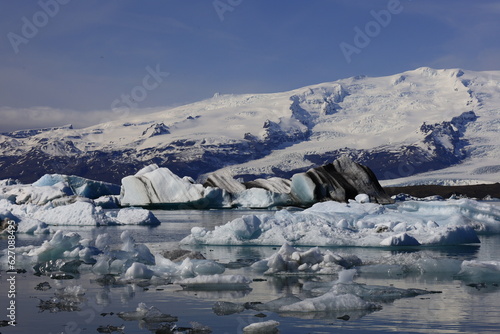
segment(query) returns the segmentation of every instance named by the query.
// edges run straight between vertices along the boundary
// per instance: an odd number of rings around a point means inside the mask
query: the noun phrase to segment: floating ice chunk
[[[58,259],[56,260],[51,260],[43,262],[36,264],[33,268],[36,274],[49,274],[53,272],[77,273],[79,267],[83,262],[79,260],[68,260]]]
[[[375,261],[370,265],[361,266],[357,268],[363,275],[373,275],[394,277],[412,274],[455,274],[459,272],[461,267],[462,261],[457,259],[447,258],[436,258],[425,252],[417,252],[413,253],[407,253],[397,254],[381,258]]]
[[[110,237],[108,233],[102,233],[104,234],[99,234],[96,238],[95,242],[95,246],[99,249],[103,250],[109,247],[111,238]]]
[[[335,281],[325,282],[319,282],[309,281],[303,284],[303,290],[311,292],[316,295],[324,294],[331,290],[335,285],[340,284],[349,284],[353,283],[354,276],[357,274],[357,270],[353,269],[343,270],[338,273],[339,278]]]
[[[85,295],[86,289],[84,288],[80,285],[76,285],[72,286],[69,286],[65,287],[62,291],[57,292],[56,295],[59,297],[76,297]]]
[[[352,200],[348,203],[328,202],[317,203],[310,208],[300,212],[279,211],[273,214],[244,216],[212,230],[197,227],[192,229],[190,235],[183,239],[180,243],[193,244],[238,245],[278,245],[288,242],[294,245],[311,246],[368,246],[372,247],[414,245],[451,245],[473,243],[479,243],[475,230],[500,231],[500,211],[469,200],[465,200],[446,202],[432,202],[432,205],[426,202],[407,202],[386,206],[373,203],[359,203]],[[477,214],[470,214],[473,210]]]
[[[352,283],[355,275],[357,274],[357,271],[354,269],[350,269],[348,270],[344,270],[339,273],[339,277],[337,281],[337,283],[348,284],[348,283]]]
[[[277,333],[279,332],[277,328],[280,324],[278,321],[270,320],[266,321],[251,324],[243,328],[243,332],[246,333]]]
[[[370,302],[368,302],[353,294],[345,294],[339,295],[334,292],[329,292],[316,298],[309,298],[293,304],[282,306],[279,310],[282,312],[328,312],[354,310],[372,310],[381,309],[380,305]]]
[[[81,240],[81,236],[78,233],[72,232],[65,234],[59,229],[53,236],[51,240],[45,242],[39,247],[31,250],[27,255],[32,257],[36,256],[39,263],[51,260],[55,260],[63,258],[63,254],[67,251],[71,251],[79,247],[79,241]]]
[[[129,230],[125,230],[127,231],[123,231],[120,237],[123,243],[122,248],[124,252],[130,253],[130,258],[132,258],[136,261],[144,264],[153,265],[155,264],[155,258],[147,246],[143,244],[136,244]]]
[[[160,222],[151,211],[144,209],[131,207],[133,208],[128,208],[120,209],[116,215],[116,217],[114,217],[119,224],[130,225],[156,225],[160,224]]]
[[[52,200],[72,195],[73,193],[66,183],[60,182],[53,185],[47,186],[17,185],[4,186],[0,187],[0,199],[7,199],[18,204],[25,204],[44,205]]]
[[[119,312],[118,315],[121,319],[128,321],[138,320],[142,320],[147,323],[170,322],[174,322],[179,321],[177,317],[162,313],[159,309],[153,306],[149,307],[144,303],[139,303],[135,311],[131,312]]]
[[[437,293],[434,291],[430,291],[418,289],[401,289],[393,287],[378,286],[362,285],[353,283],[355,284],[336,284],[331,291],[339,295],[346,294],[353,294],[365,300],[376,302],[390,302],[397,299],[413,297],[426,294]]]
[[[241,275],[217,275],[202,275],[192,278],[188,278],[175,282],[185,289],[198,290],[245,290],[250,289],[249,284],[253,281]]]
[[[469,261],[463,261],[460,272],[457,275],[458,278],[468,281],[479,282],[500,282],[500,261],[484,261],[473,260]]]
[[[46,174],[32,184],[32,186],[41,187],[53,186],[60,183],[65,184],[69,187],[74,194],[88,198],[95,199],[102,196],[109,195],[119,195],[120,191],[120,186],[109,183],[98,181],[88,179],[76,176],[72,176],[57,174]]]
[[[300,251],[289,244],[289,242],[282,245],[279,251],[268,258],[255,263],[250,267],[256,271],[263,272],[268,275],[297,275],[314,273],[317,274],[334,274],[345,268],[349,268],[356,265],[361,265],[361,261],[357,256],[351,255],[347,255],[333,254],[330,250],[322,251],[317,247],[304,251]]]
[[[216,301],[212,308],[212,309],[215,314],[219,316],[225,315],[229,315],[242,312],[245,310],[245,306],[243,304],[239,304],[230,302],[220,301]]]
[[[72,204],[50,208],[50,207],[37,210],[30,215],[31,217],[39,220],[51,225],[68,225],[89,226],[112,225],[116,223],[113,220],[105,215],[101,208],[97,207],[93,204],[88,202],[80,202],[80,201]]]
[[[222,265],[214,261],[210,260],[190,260],[193,264],[193,272],[197,275],[211,275],[220,274],[224,273],[225,269],[226,268]]]
[[[128,279],[151,279],[154,274],[153,270],[148,269],[146,265],[142,263],[135,262],[126,270],[125,274],[125,278]]]

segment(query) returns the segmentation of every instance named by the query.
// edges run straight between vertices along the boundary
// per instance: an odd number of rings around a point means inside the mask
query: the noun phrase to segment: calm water
[[[290,293],[300,294],[302,285],[309,280],[336,281],[336,276],[297,278],[265,277],[246,268],[226,270],[225,274],[242,274],[253,279],[260,279],[251,284],[252,291],[248,293],[238,292],[183,291],[179,286],[166,281],[159,285],[149,286],[130,284],[116,286],[96,284],[94,275],[84,274],[72,280],[54,280],[44,276],[38,277],[31,274],[17,274],[16,285],[17,294],[16,305],[17,327],[0,327],[0,333],[96,333],[99,326],[125,326],[124,333],[154,333],[157,327],[136,321],[123,321],[116,313],[133,311],[141,301],[164,312],[178,317],[177,326],[189,328],[194,321],[210,327],[213,333],[242,333],[242,328],[251,323],[268,320],[280,321],[279,333],[500,333],[500,289],[497,283],[489,283],[482,287],[476,287],[447,275],[415,275],[393,277],[365,276],[361,275],[355,278],[356,283],[443,291],[442,293],[397,300],[392,303],[383,303],[383,309],[372,313],[346,312],[339,314],[306,314],[299,316],[287,316],[265,311],[266,318],[255,317],[258,311],[248,310],[238,314],[217,317],[212,310],[215,301],[246,302],[266,302]],[[137,226],[88,228],[64,227],[64,231],[76,231],[86,238],[95,238],[98,234],[106,232],[112,236],[112,243],[119,244],[120,233],[126,229],[131,230],[137,242],[146,244],[153,252],[179,248],[178,241],[185,237],[193,226],[213,227],[254,211],[232,210],[207,211],[154,211],[163,224],[153,228]],[[500,260],[500,236],[481,236],[481,246],[429,248],[421,250],[435,257],[451,257],[459,259]],[[257,260],[277,252],[274,247],[221,247],[207,246],[195,248],[208,258],[224,263],[244,259]],[[71,285],[81,285],[87,289],[84,298],[75,301],[75,310],[43,311],[39,308],[40,301],[53,297],[56,290]],[[396,254],[395,250],[356,248],[332,248],[333,252],[352,253],[360,257],[364,262]],[[7,320],[7,274],[3,271],[0,283],[0,320]],[[18,235],[17,246],[42,243],[47,236],[37,237]],[[53,287],[45,292],[34,289],[41,282],[47,282]],[[351,318],[347,321],[336,318],[346,314]],[[6,247],[5,238],[1,243],[2,248]]]

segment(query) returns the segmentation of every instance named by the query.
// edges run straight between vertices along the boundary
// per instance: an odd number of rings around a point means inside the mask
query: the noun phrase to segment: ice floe
[[[491,282],[500,283],[500,261],[485,261],[471,260],[469,261],[463,261],[461,265],[461,269],[457,276],[459,278],[465,281],[480,282],[482,283],[487,282]]]
[[[191,234],[180,242],[184,244],[235,245],[281,245],[286,242],[295,245],[387,247],[398,246],[429,246],[480,243],[476,233],[500,233],[500,210],[490,204],[467,199],[425,202],[410,201],[387,205],[368,203],[359,198],[359,202],[351,200],[347,203],[331,202],[318,203],[301,212],[279,211],[273,214],[247,215],[210,230],[199,227],[192,228]]]
[[[46,174],[32,184],[20,184],[13,182],[2,182],[0,185],[0,199],[7,199],[17,204],[27,204],[44,205],[53,201],[58,200],[64,202],[69,202],[75,197],[83,197],[91,199],[96,199],[102,196],[119,195],[120,191],[120,186],[109,183],[82,178],[82,177],[57,174]]]
[[[244,327],[243,330],[244,333],[277,333],[279,332],[277,328],[280,324],[278,321],[272,320],[267,320],[269,321],[264,321],[256,323],[253,323],[249,325]]]
[[[35,187],[53,186],[59,184],[63,184],[70,188],[73,194],[92,199],[96,199],[102,196],[111,195],[120,195],[120,187],[121,186],[105,182],[92,180],[76,176],[72,176],[57,174],[46,174],[31,185]]]
[[[106,212],[99,206],[88,200],[77,201],[71,204],[55,206],[52,202],[42,206],[31,204],[16,204],[4,199],[0,199],[0,222],[6,219],[15,221],[18,233],[49,233],[49,226],[62,226],[66,225],[77,226],[125,225],[157,225],[161,222],[148,210],[133,207],[129,208],[125,208],[115,211]]]
[[[217,274],[213,275],[202,275],[195,277],[191,278],[187,278],[176,282],[178,284],[184,289],[197,290],[246,290],[250,289],[249,285],[252,281],[246,277],[241,275],[222,275]]]
[[[251,267],[254,271],[262,272],[267,275],[309,275],[314,274],[316,275],[325,274],[329,275],[337,273],[345,268],[349,268],[361,265],[363,261],[354,255],[346,255],[336,254],[329,250],[321,250],[317,247],[304,251],[300,251],[289,244],[285,243],[278,252],[267,258],[254,263]]]

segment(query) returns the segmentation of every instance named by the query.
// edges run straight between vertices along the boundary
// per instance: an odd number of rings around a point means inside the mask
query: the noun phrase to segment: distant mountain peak
[[[441,180],[447,177],[466,182],[471,179],[493,182],[500,177],[500,148],[498,124],[500,105],[500,71],[477,72],[460,69],[436,69],[422,67],[417,69],[383,77],[360,76],[308,86],[285,92],[267,94],[215,95],[210,99],[120,121],[114,121],[84,129],[74,129],[70,126],[18,131],[0,134],[0,178],[18,178],[27,182],[35,180],[46,173],[62,173],[115,182],[152,163],[167,167],[177,174],[197,178],[222,168],[237,177],[276,176],[285,177],[332,161],[344,154],[372,169],[379,179],[409,179],[421,178]]]

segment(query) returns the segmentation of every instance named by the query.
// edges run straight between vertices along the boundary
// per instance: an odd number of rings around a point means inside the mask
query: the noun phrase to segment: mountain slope
[[[493,182],[500,180],[500,71],[476,72],[456,69],[440,70],[420,68],[396,75],[375,78],[355,77],[306,87],[287,92],[268,94],[225,95],[140,117],[132,117],[126,121],[114,121],[83,129],[61,128],[22,131],[0,134],[0,178],[12,177],[31,182],[46,173],[58,172],[118,183],[123,176],[132,174],[146,164],[153,163],[170,168],[175,173],[199,178],[218,169],[227,168],[234,176],[244,178],[249,175],[289,177],[293,173],[330,162],[342,154],[348,154],[356,161],[370,167],[379,178],[390,184],[405,182]]]

